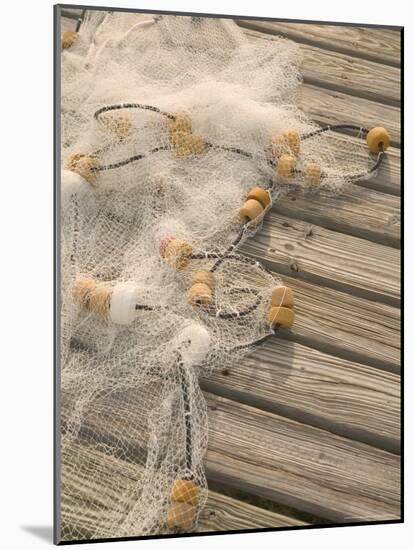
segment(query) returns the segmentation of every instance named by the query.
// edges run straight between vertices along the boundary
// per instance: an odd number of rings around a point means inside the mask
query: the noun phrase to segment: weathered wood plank
[[[254,238],[246,241],[241,250],[265,263],[272,270],[321,284],[393,305],[399,305],[400,295],[400,254],[398,250],[362,239],[332,231],[300,220],[293,219],[271,210],[264,221],[262,230],[257,233]]]
[[[387,150],[387,156],[381,167],[381,169],[376,177],[370,179],[357,182],[357,185],[396,195],[400,195],[400,151],[397,149],[392,147]],[[76,20],[62,17],[62,31],[67,30],[74,30],[76,24]],[[357,138],[349,136],[337,134],[336,138],[344,141],[357,142]],[[375,124],[378,124],[377,119]]]
[[[356,185],[376,190],[377,191],[399,196],[400,194],[400,166],[401,154],[399,148],[390,147],[387,151],[386,155],[376,175],[368,179],[360,180],[355,182]],[[335,132],[335,140],[340,143],[341,141],[346,146],[351,143],[355,144],[361,141],[360,139],[355,137],[349,136]]]
[[[229,497],[216,492],[209,491],[208,501],[200,516],[197,532],[227,531],[240,530],[307,525],[303,521],[266,510]]]
[[[400,379],[398,375],[326,354],[302,345],[275,337],[268,340],[254,349],[252,353],[232,368],[214,372],[211,376],[201,381],[202,388],[210,392],[306,423],[394,452],[398,452],[400,435]]]
[[[360,26],[338,25],[303,23],[260,21],[237,19],[238,25],[257,31],[284,36],[298,42],[311,45],[377,62],[391,65],[396,67],[400,66],[401,46],[401,36],[399,30],[378,29]]]
[[[399,372],[400,366],[400,313],[399,309],[383,304],[285,276],[284,283],[290,286],[295,294],[295,322],[291,331],[279,330],[279,336],[305,345],[332,355],[386,370],[390,372]]]
[[[209,446],[205,462],[207,478],[315,515],[336,521],[348,521],[390,519],[399,518],[399,457],[388,452],[338,436],[326,431],[220,397],[206,394],[209,410]],[[129,414],[121,416],[126,427],[120,432],[119,423],[115,426],[101,415],[88,415],[85,420],[88,429],[100,434],[102,440],[116,438],[119,443],[121,432],[124,446],[131,450],[135,448],[138,459],[142,456],[142,429],[127,420],[134,412],[134,402],[126,398],[121,405],[130,408]]]
[[[396,519],[400,517],[399,490],[399,457],[358,442],[348,440],[319,429],[292,421],[221,397],[207,396],[210,411],[209,424],[209,447],[206,459],[207,475],[214,480],[236,485],[241,489],[332,520],[342,522],[364,520]]]
[[[301,68],[301,72],[306,83],[315,85],[322,88],[328,88],[379,102],[398,106],[400,102],[400,72],[399,68],[381,64],[301,43],[301,50],[303,57]],[[265,41],[272,42],[278,38],[273,35],[246,29],[245,33],[247,38],[252,41]]]
[[[92,534],[98,532],[99,538],[112,537],[111,522],[122,523],[125,508],[117,506],[122,496],[140,480],[142,469],[139,465],[117,459],[95,449],[79,444],[77,448],[77,468],[73,467],[70,456],[64,455],[62,459],[63,482],[65,489],[62,493],[61,511],[62,515],[62,540],[81,539],[91,538]],[[207,504],[200,514],[197,532],[225,531],[262,528],[306,525],[306,523],[297,519],[263,509],[213,491],[209,491]],[[99,485],[90,481],[90,468],[97,468],[101,474]]]
[[[377,126],[385,126],[390,133],[392,145],[400,146],[400,110],[396,107],[379,103],[369,100],[348,95],[343,93],[321,88],[307,84],[304,84],[299,87],[298,96],[298,105],[316,122],[321,125],[347,123],[369,128]]]
[[[72,19],[67,17],[61,17],[60,21],[61,23],[61,32],[69,31],[73,31],[76,29],[76,25],[77,23],[76,19]]]
[[[350,184],[341,194],[335,196],[303,195],[296,193],[292,193],[275,202],[273,206],[273,211],[314,224],[350,235],[372,241],[380,244],[399,248],[401,238],[400,215],[400,198],[395,196],[379,192],[357,185]]]
[[[393,148],[389,148],[386,155],[376,176],[370,179],[358,180],[357,185],[398,196],[401,194],[400,152],[398,149]]]
[[[64,17],[68,19],[72,19],[77,20],[77,19],[81,14],[83,10],[80,8],[62,8],[61,11],[62,17]]]
[[[206,459],[207,478],[316,515],[336,521],[351,521],[399,518],[399,456],[335,435],[327,431],[303,424],[220,397],[208,394],[207,399],[209,409],[209,448]],[[130,449],[137,448],[137,457],[141,457],[142,431],[124,415],[119,420],[129,426],[121,431],[101,415],[94,414],[86,417],[85,421],[88,428],[96,434],[101,434],[102,440],[116,438],[119,443],[122,432],[124,445]],[[133,408],[135,404],[126,398],[122,406]],[[131,416],[136,411],[130,410]]]
[[[98,450],[78,445],[72,445],[72,453],[61,453],[61,500],[60,504],[61,520],[61,540],[77,540],[93,538],[95,532],[99,532],[99,538],[112,537],[111,525],[118,525],[122,522],[124,506],[119,507],[120,501],[128,490],[139,482],[142,471],[141,467],[104,454]],[[94,484],[93,472],[96,468],[101,472],[99,485]]]

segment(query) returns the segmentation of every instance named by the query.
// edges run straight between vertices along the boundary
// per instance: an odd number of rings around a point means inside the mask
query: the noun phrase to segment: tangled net
[[[208,494],[202,461],[207,447],[207,408],[197,380],[215,369],[236,364],[255,344],[274,334],[276,326],[291,326],[294,317],[292,292],[260,264],[237,253],[237,248],[257,231],[270,205],[295,187],[309,193],[337,193],[350,181],[370,175],[379,165],[390,140],[384,129],[357,129],[360,135],[368,134],[369,150],[363,141],[347,140],[332,127],[318,128],[295,105],[295,92],[300,81],[298,46],[284,39],[251,44],[231,20],[97,12],[87,12],[78,33],[64,33],[62,40],[61,314],[61,390],[62,538],[67,540],[140,535],[194,530]],[[137,473],[121,487],[114,487],[95,458],[100,452],[114,459],[120,476],[134,465]],[[71,481],[73,472],[98,489],[99,498],[82,502],[84,495]],[[97,518],[85,531],[73,517],[73,508]]]

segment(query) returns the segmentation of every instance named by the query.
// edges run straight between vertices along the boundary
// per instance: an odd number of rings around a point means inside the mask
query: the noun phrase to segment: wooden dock
[[[269,340],[238,364],[201,381],[209,409],[209,445],[205,463],[210,489],[209,500],[199,522],[198,532],[387,520],[400,519],[400,115],[400,31],[375,28],[237,20],[251,41],[271,41],[282,35],[300,43],[304,56],[300,105],[318,124],[345,122],[366,126],[386,126],[393,141],[377,177],[351,185],[343,195],[329,198],[288,196],[276,203],[264,223],[263,229],[240,249],[281,276],[295,292],[297,317],[294,329]],[[123,465],[122,476],[117,474],[117,460],[97,451],[94,458],[108,473],[114,493],[128,482],[127,473],[132,480],[138,474],[133,464]],[[88,522],[99,524],[99,515],[88,513],[88,506],[81,514],[63,498],[63,508],[79,529],[88,532]],[[99,488],[81,485],[81,471],[72,472],[70,481],[84,499],[97,500]],[[61,30],[74,30],[78,11],[65,9]],[[343,133],[343,141],[357,139]],[[102,537],[108,536],[102,523]]]

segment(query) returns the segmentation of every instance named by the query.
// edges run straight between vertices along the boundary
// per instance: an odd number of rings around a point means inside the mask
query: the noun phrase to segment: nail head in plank
[[[400,297],[400,253],[397,249],[333,231],[299,220],[288,217],[271,210],[264,221],[262,230],[257,233],[254,238],[245,242],[241,251],[265,262],[267,266],[274,271],[330,286],[339,290],[346,290],[371,299],[398,306]]]
[[[332,230],[368,240],[383,245],[399,248],[401,238],[400,215],[400,201],[399,197],[375,191],[364,187],[351,184],[340,195],[309,195],[292,192],[273,203],[273,211],[294,218]]]

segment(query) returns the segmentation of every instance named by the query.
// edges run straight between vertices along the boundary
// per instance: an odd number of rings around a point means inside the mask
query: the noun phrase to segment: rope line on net
[[[96,121],[102,124],[101,115],[113,111],[129,109],[139,109],[154,112],[171,120],[176,120],[176,115],[164,111],[155,106],[146,104],[136,103],[121,103],[104,106],[97,110],[93,115]],[[354,130],[358,132],[358,136],[366,136],[369,131],[367,128],[357,125],[340,123],[338,124],[329,124],[312,131],[300,135],[300,139],[304,141],[328,131],[347,130]],[[93,170],[100,171],[115,169],[143,159],[160,151],[172,150],[174,148],[169,145],[157,147],[147,152],[131,156],[121,161],[97,167]],[[208,149],[217,149],[226,152],[231,152],[247,158],[256,159],[255,154],[237,147],[215,144],[205,141],[204,144]],[[360,179],[376,171],[382,163],[384,150],[381,148],[373,165],[364,172],[349,175],[350,180]],[[270,159],[266,159],[267,164],[273,168],[277,166],[277,162]],[[303,172],[299,170],[294,170],[295,176],[304,176]],[[91,156],[97,156],[104,151],[102,149],[94,152]],[[326,178],[327,174],[322,172],[321,177]],[[273,187],[273,181],[269,187]]]

